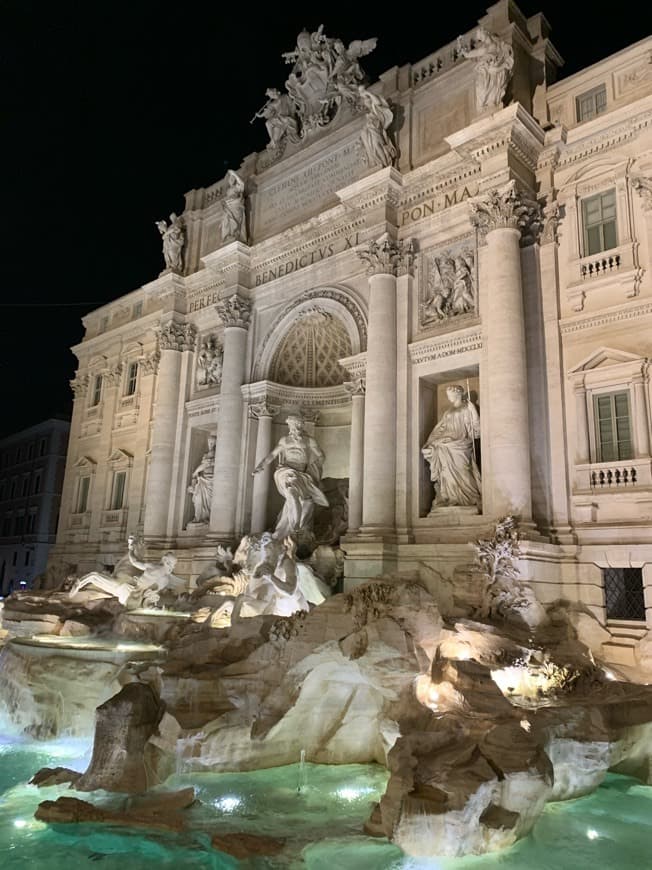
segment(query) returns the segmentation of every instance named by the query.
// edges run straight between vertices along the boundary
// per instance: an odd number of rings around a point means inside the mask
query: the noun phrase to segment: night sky
[[[280,54],[294,49],[297,33],[304,27],[313,31],[323,22],[327,36],[349,40],[378,36],[378,47],[362,64],[372,80],[389,67],[417,61],[473,27],[490,2],[392,4],[397,14],[389,16],[372,3],[267,3],[267,12],[254,12],[254,4],[152,0],[78,0],[0,0],[2,111],[2,281],[0,333],[1,437],[72,407],[68,383],[77,365],[69,347],[82,339],[81,315],[155,278],[163,267],[160,237],[154,222],[184,208],[183,192],[216,182],[228,168],[237,169],[243,156],[266,147],[264,122],[248,123],[265,101],[265,87],[282,87],[289,71]],[[552,41],[566,62],[561,75],[568,75],[650,34],[652,13],[634,5],[522,0],[520,7],[527,16],[543,10],[552,27]]]

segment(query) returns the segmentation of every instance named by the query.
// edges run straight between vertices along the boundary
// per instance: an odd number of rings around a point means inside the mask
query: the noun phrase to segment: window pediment
[[[116,448],[111,454],[108,459],[109,463],[116,467],[130,467],[133,462],[133,455],[120,448]]]
[[[96,462],[87,456],[82,456],[75,462],[74,467],[82,471],[94,472],[96,466]]]
[[[624,364],[641,365],[647,360],[639,355],[624,351],[604,346],[595,350],[575,367],[569,371],[569,375],[585,374],[590,371],[601,369]]]

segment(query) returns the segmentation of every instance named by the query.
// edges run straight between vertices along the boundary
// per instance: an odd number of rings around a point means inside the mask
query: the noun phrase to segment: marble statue
[[[476,95],[476,106],[479,110],[500,107],[503,101],[514,64],[513,50],[510,45],[482,27],[478,27],[474,48],[463,46],[460,36],[458,40],[458,50],[462,57],[476,59],[475,75]]]
[[[229,170],[226,175],[228,180],[227,189],[223,201],[222,234],[222,239],[224,243],[236,241],[246,242],[246,227],[244,182],[236,172]]]
[[[456,254],[450,251],[431,259],[429,263],[428,280],[428,297],[421,308],[421,324],[426,325],[475,310],[475,272],[474,267],[475,259],[473,251],[467,250]]]
[[[208,435],[207,441],[208,449],[197,466],[192,473],[191,480],[188,491],[192,496],[194,511],[193,523],[205,523],[209,522],[212,501],[216,440],[216,435]]]
[[[123,575],[124,579],[119,579],[97,572],[92,572],[79,579],[73,586],[69,593],[71,599],[84,589],[101,592],[118,599],[121,604],[129,609],[133,609],[143,606],[153,607],[159,603],[161,592],[168,589],[180,594],[186,587],[186,581],[172,573],[176,564],[176,556],[171,552],[165,553],[158,563],[143,562],[134,556],[135,540],[131,535],[128,541],[128,556],[132,565],[143,573],[139,576],[130,578]]]
[[[179,274],[183,273],[183,250],[185,243],[185,230],[183,218],[173,213],[170,216],[170,225],[164,220],[155,222],[163,239],[163,253],[167,271]]]
[[[258,118],[264,118],[269,140],[267,150],[280,151],[284,148],[287,138],[291,141],[299,141],[298,126],[292,103],[289,97],[274,88],[268,88],[266,92],[267,102],[251,119],[251,123]]]
[[[223,349],[216,336],[209,336],[202,341],[200,349],[197,356],[196,379],[196,386],[203,387],[219,385],[222,379],[223,359]]]
[[[390,166],[396,161],[397,151],[388,134],[388,130],[393,121],[393,112],[384,98],[366,89],[363,85],[358,85],[358,102],[366,113],[366,125],[363,131],[362,138],[368,160],[370,165]]]
[[[324,455],[316,440],[304,432],[304,421],[298,415],[289,415],[286,420],[290,433],[282,437],[275,448],[261,460],[252,473],[259,473],[277,459],[277,467],[274,473],[274,480],[278,491],[285,500],[285,504],[280,515],[273,536],[282,539],[293,533],[301,531],[311,531],[315,504],[328,507],[328,502],[319,486],[324,459]]]
[[[452,407],[446,410],[428,438],[421,451],[430,466],[431,478],[435,486],[435,497],[432,508],[455,506],[481,506],[481,479],[475,455],[475,439],[480,438],[480,423],[477,409],[466,395],[462,386],[454,385],[447,388],[447,395]]]

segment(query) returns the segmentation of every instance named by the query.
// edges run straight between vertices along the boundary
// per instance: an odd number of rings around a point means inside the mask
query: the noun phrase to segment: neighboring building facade
[[[5,595],[14,590],[31,587],[35,578],[45,570],[50,550],[55,543],[68,444],[70,424],[66,419],[51,418],[0,440],[0,594]]]
[[[262,111],[271,144],[217,184],[186,194],[185,212],[160,225],[168,268],[154,281],[85,317],[86,337],[74,350],[80,360],[56,554],[84,570],[112,564],[123,554],[127,534],[143,532],[150,551],[175,548],[181,571],[193,578],[214,556],[216,544],[273,526],[280,504],[271,476],[250,472],[284,432],[287,413],[300,411],[325,453],[324,479],[348,490],[348,530],[342,540],[347,586],[384,571],[431,568],[461,584],[468,575],[469,542],[488,534],[497,518],[516,513],[523,529],[523,567],[543,600],[564,597],[585,602],[630,645],[652,622],[652,480],[649,361],[652,356],[652,37],[566,79],[555,81],[561,60],[548,38],[549,27],[542,14],[526,19],[512,2],[500,0],[469,34],[417,63],[389,70],[369,89],[359,87],[359,61],[370,45],[347,48],[321,32],[300,35],[285,95],[271,89]],[[420,448],[447,407],[447,388],[461,384],[479,411],[480,439],[473,445],[482,476],[480,512],[468,505],[434,506],[430,471]],[[199,466],[210,453],[208,436],[214,436],[212,508],[202,517],[191,492]]]

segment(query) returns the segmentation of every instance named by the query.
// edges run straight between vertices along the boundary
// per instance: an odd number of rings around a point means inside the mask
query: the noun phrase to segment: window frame
[[[582,230],[583,257],[592,257],[617,248],[619,243],[618,222],[617,191],[615,185],[604,190],[581,198],[580,203]],[[602,218],[592,223],[589,220],[588,211],[591,204],[598,202],[601,214],[604,208],[603,201],[607,195],[613,195],[613,218]],[[591,250],[592,244],[589,233],[597,227],[599,234],[599,246],[597,250]],[[605,227],[613,224],[613,244],[606,245]]]
[[[78,479],[74,513],[80,514],[87,513],[88,509],[92,474],[82,474]],[[87,484],[84,491],[84,485],[87,481]]]
[[[613,462],[617,463],[629,461],[635,459],[635,451],[633,433],[633,425],[632,404],[630,390],[626,388],[617,390],[601,390],[593,392],[592,396],[593,402],[593,415],[596,463]],[[613,437],[612,441],[617,456],[604,458],[605,444],[601,437],[600,425],[601,421],[599,410],[600,401],[606,398],[610,400],[609,415],[611,432]],[[619,416],[617,412],[616,397],[624,397],[627,404],[626,415],[628,423],[629,436],[627,441],[619,438],[619,428],[618,424]],[[628,443],[628,450],[624,451],[627,455],[621,455],[620,444]]]
[[[606,82],[604,82],[576,96],[575,100],[576,116],[577,123],[582,123],[594,119],[607,111],[608,102],[607,99],[607,91]],[[592,102],[592,112],[587,115],[583,115],[581,109],[581,103],[590,99]],[[596,98],[604,94],[604,104],[599,104]]]
[[[127,488],[128,472],[126,468],[119,468],[114,470],[111,485],[109,505],[109,510],[114,511],[118,511],[124,508],[127,495]],[[120,478],[122,481],[121,489],[118,490],[117,483]],[[116,498],[119,491],[120,499]]]
[[[123,396],[126,398],[134,396],[137,392],[139,368],[138,361],[131,361],[127,363],[125,371],[125,379]]]
[[[103,373],[98,373],[93,376],[93,382],[92,389],[90,392],[90,398],[89,407],[93,408],[97,407],[101,404],[103,391]]]

